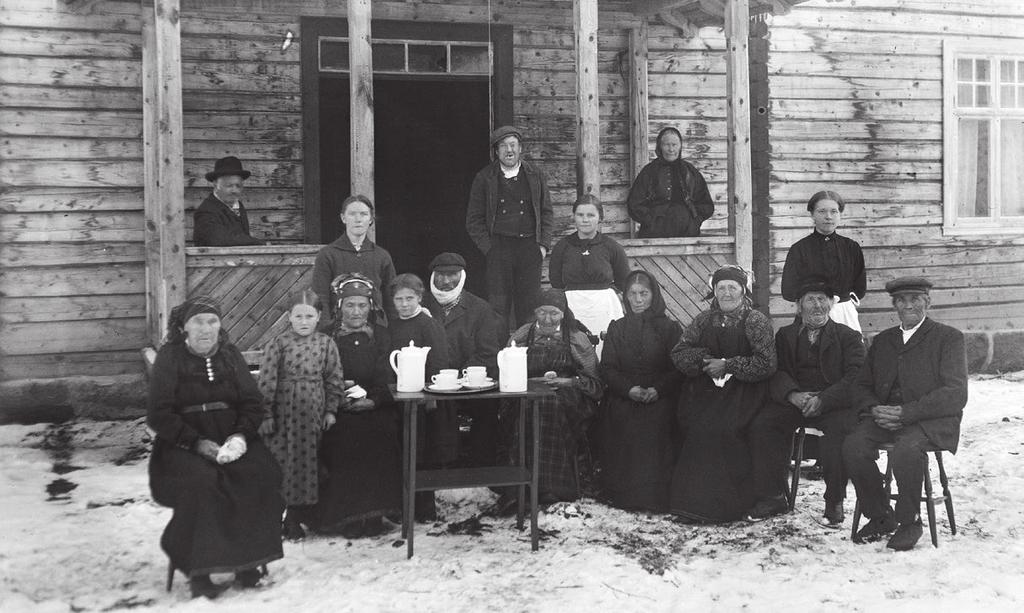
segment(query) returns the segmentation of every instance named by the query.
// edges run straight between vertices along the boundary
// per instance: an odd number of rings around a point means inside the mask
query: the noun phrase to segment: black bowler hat
[[[885,284],[885,288],[888,293],[893,296],[900,294],[929,294],[930,290],[933,286],[933,283],[924,277],[909,276],[898,278],[890,281]]]
[[[819,278],[807,278],[799,289],[797,299],[798,301],[803,298],[806,294],[813,292],[818,292],[823,293],[833,299],[837,294],[831,286],[826,280]]]
[[[241,162],[237,157],[229,156],[216,160],[213,171],[206,173],[205,178],[209,181],[213,182],[219,177],[232,175],[236,176],[240,176],[243,180],[248,179],[252,174],[248,171],[243,169]]]
[[[466,269],[466,263],[463,257],[457,253],[449,252],[445,252],[436,256],[431,262],[429,266],[430,270],[442,273],[451,273],[460,271]]]

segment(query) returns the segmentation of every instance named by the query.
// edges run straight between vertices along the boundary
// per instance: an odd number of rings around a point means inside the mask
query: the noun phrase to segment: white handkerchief
[[[358,385],[354,385],[346,390],[346,395],[348,398],[357,399],[364,398],[368,395],[365,389]]]
[[[713,381],[717,387],[721,388],[724,387],[728,380],[732,378],[732,373],[726,373],[725,375],[719,378],[713,378]]]

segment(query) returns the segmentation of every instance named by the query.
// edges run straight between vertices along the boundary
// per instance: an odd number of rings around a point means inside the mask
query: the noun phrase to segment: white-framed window
[[[371,47],[373,70],[374,74],[417,74],[482,76],[491,75],[492,65],[490,42],[445,41],[400,39],[371,39]],[[322,72],[348,73],[349,69],[348,38],[321,36],[319,40],[319,67]]]
[[[1024,233],[1024,51],[1019,43],[945,41],[943,48],[944,231],[948,234],[965,234]]]

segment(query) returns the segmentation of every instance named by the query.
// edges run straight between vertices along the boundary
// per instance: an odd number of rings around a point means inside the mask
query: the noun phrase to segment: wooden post
[[[351,123],[351,194],[362,194],[374,201],[374,111],[371,36],[371,0],[349,0],[348,7]],[[370,226],[370,240],[375,238],[374,226]]]
[[[590,193],[600,199],[600,123],[598,81],[598,6],[597,0],[573,0],[576,56],[577,92],[577,196]]]
[[[735,239],[736,263],[749,271],[753,268],[752,177],[752,166],[750,144],[749,67],[748,45],[749,29],[749,0],[730,0],[725,15],[725,29],[727,48],[727,139],[728,161],[728,196],[730,216],[730,229]],[[762,284],[768,279],[761,279]]]
[[[144,183],[146,279],[147,287],[147,330],[149,339],[155,346],[165,331],[170,310],[188,296],[185,258],[184,185],[181,52],[180,39],[180,0],[153,0],[153,8],[144,7],[143,13]]]
[[[648,141],[648,123],[649,119],[648,102],[648,42],[649,30],[647,16],[641,16],[639,25],[631,29],[629,35],[629,48],[630,96],[629,101],[631,180],[636,177],[649,160]],[[631,238],[636,236],[636,223],[631,220],[629,224]]]

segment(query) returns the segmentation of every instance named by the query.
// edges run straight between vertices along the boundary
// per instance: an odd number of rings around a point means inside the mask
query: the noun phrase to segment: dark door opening
[[[467,258],[467,290],[484,296],[484,259],[465,231],[465,212],[474,174],[488,162],[489,83],[479,80],[443,80],[407,79],[379,76],[374,78],[376,242],[391,253],[397,272],[413,272],[429,283],[428,264],[436,254],[452,250]],[[320,149],[321,225],[324,243],[333,241],[343,230],[338,217],[338,205],[348,194],[350,183],[350,125],[349,82],[347,78],[320,78]]]

